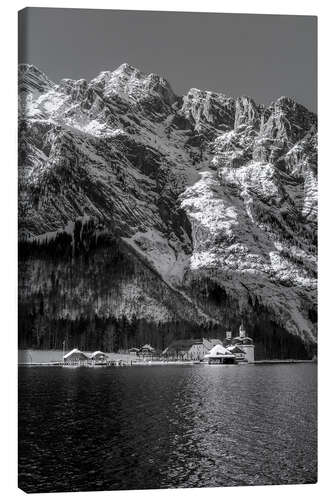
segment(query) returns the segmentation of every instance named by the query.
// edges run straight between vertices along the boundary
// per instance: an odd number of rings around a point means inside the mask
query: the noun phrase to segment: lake
[[[206,365],[94,368],[19,367],[19,487],[27,492],[50,492],[166,488],[313,483],[317,481],[317,366],[313,364],[277,364],[269,365],[210,366]]]

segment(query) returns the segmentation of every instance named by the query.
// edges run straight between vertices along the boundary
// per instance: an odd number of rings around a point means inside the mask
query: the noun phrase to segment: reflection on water
[[[314,483],[317,475],[316,366],[311,364],[292,365],[204,366],[173,366],[65,369],[60,367],[32,367],[19,369],[19,487],[29,492],[83,491],[92,490],[219,486],[300,483]]]

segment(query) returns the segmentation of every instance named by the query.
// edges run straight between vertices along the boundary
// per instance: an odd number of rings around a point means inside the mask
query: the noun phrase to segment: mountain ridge
[[[283,96],[265,108],[246,96],[233,98],[214,92],[190,89],[184,97],[176,96],[165,79],[153,74],[145,74],[125,63],[113,72],[103,72],[90,81],[65,79],[55,84],[31,65],[19,67],[19,225],[21,246],[22,282],[36,281],[35,297],[29,299],[23,284],[19,288],[21,308],[35,334],[32,344],[49,345],[50,322],[65,321],[73,308],[72,299],[62,291],[67,287],[65,276],[82,257],[99,260],[98,239],[116,240],[128,259],[135,258],[143,276],[147,267],[168,287],[171,298],[165,314],[164,292],[152,302],[153,286],[137,281],[135,274],[127,281],[117,277],[118,285],[124,289],[119,296],[129,305],[130,287],[144,306],[122,308],[120,302],[108,298],[114,291],[104,289],[102,269],[95,269],[98,285],[94,292],[92,277],[86,276],[86,286],[94,296],[92,308],[97,316],[111,322],[124,316],[128,322],[145,321],[159,325],[170,322],[167,338],[172,338],[172,324],[178,336],[189,335],[193,329],[233,329],[241,320],[245,322],[250,333],[264,345],[264,328],[276,333],[272,344],[293,342],[296,337],[312,352],[316,342],[317,125],[316,115],[292,99]],[[45,274],[40,284],[35,277],[54,266],[45,255],[53,244],[56,249],[61,238],[72,250],[69,261],[58,263],[59,282],[50,283]],[[166,338],[158,340],[158,326],[144,339],[164,343]],[[77,306],[81,313],[76,317],[88,318],[87,309]],[[97,333],[91,344],[99,348]],[[178,324],[188,319],[190,324],[185,327]],[[42,296],[43,315],[38,312]],[[260,327],[260,317],[264,319],[265,327]],[[117,342],[122,346],[121,331]],[[185,303],[188,317],[182,312]]]

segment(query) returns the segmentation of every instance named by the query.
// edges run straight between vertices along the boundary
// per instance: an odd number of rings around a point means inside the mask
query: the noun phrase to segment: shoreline
[[[88,368],[103,368],[124,367],[147,366],[179,366],[208,365],[208,363],[199,361],[180,361],[166,361],[162,360],[146,361],[133,361],[131,362],[119,360],[118,362],[114,362],[99,364],[67,365],[61,362],[40,362],[18,363],[18,367],[35,367],[39,366],[50,367],[56,367],[75,368],[79,367]],[[311,360],[297,360],[290,359],[286,360],[258,360],[251,363],[239,363],[232,366],[247,365],[261,365],[284,364],[295,364],[306,363],[317,364],[317,361]]]
[[[107,361],[108,365],[119,366],[144,366],[171,365],[169,364],[177,365],[206,364],[202,361],[193,359],[164,358],[159,356],[150,357],[138,356],[134,354],[126,352],[104,352],[107,356]],[[18,366],[63,366],[63,351],[58,349],[50,350],[22,349],[18,349]],[[291,358],[283,359],[278,358],[274,359],[264,359],[254,360],[251,364],[285,364],[308,363],[314,363],[318,360],[306,359],[297,359]],[[93,353],[89,351],[82,351],[88,356]]]

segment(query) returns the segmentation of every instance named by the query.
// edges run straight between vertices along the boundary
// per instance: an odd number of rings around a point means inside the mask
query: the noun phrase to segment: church
[[[223,341],[223,346],[227,348],[231,352],[237,353],[237,357],[241,358],[241,354],[240,350],[244,352],[244,361],[248,362],[253,363],[255,358],[254,354],[255,348],[254,344],[253,339],[247,336],[243,324],[241,324],[239,328],[239,335],[235,337],[232,337],[232,332],[227,330],[225,339]]]

